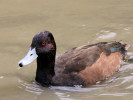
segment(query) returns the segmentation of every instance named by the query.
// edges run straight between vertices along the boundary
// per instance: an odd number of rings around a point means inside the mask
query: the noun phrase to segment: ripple
[[[103,96],[111,96],[109,95],[114,96],[124,96],[128,94],[132,94],[130,93],[111,93],[107,94],[100,94],[101,96],[105,95]]]
[[[132,69],[133,71],[133,64],[129,64],[122,66],[119,70],[119,72],[123,72],[122,73],[131,71]]]
[[[120,83],[122,84],[127,83],[133,81],[133,76],[126,76],[128,77],[121,78],[119,78],[124,80]]]
[[[71,91],[71,92],[89,92],[89,91],[93,91],[93,90],[101,89],[105,87],[102,87],[103,85],[99,85],[97,86],[97,85],[94,85],[94,88],[90,87],[89,88],[81,88],[81,87],[68,87],[68,86],[52,86],[50,87],[51,89],[55,89],[55,90],[65,90],[65,91]],[[101,86],[101,87],[100,87]]]
[[[80,25],[83,27],[84,27],[87,25],[85,24]]]
[[[127,52],[128,55],[133,56],[133,52]]]
[[[40,86],[35,84],[35,82],[33,82],[33,84],[26,83],[20,80],[17,81],[21,84],[21,86],[17,86],[20,88],[25,90],[26,91],[37,95],[41,95],[44,90],[40,88]]]
[[[0,76],[0,79],[3,79],[4,77],[5,76]]]
[[[133,80],[133,76],[128,76],[124,77],[117,79],[120,81],[121,79],[121,82],[120,83],[115,85],[115,86],[119,86],[124,84],[128,85],[127,84],[132,82]]]
[[[125,28],[123,29],[127,31],[131,29],[131,27],[125,27]]]
[[[70,98],[69,99],[70,95],[66,95],[66,93],[56,92],[54,93],[62,100],[75,100]]]
[[[126,88],[127,89],[133,89],[133,85],[131,85]]]
[[[116,33],[115,32],[111,32],[107,30],[101,30],[99,34],[97,32],[97,35],[100,35],[97,39],[98,40],[103,39],[107,39],[112,38],[116,36]],[[102,34],[103,35],[101,35],[101,34]]]

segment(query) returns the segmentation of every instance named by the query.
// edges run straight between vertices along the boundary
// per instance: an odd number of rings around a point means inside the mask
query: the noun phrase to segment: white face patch
[[[27,54],[23,59],[18,62],[19,66],[21,67],[31,63],[31,62],[35,60],[38,56],[36,53],[36,51],[34,47],[31,51],[31,48],[30,48],[28,53]]]

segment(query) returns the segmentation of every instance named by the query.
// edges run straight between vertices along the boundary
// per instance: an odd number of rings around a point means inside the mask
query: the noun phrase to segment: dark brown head
[[[31,46],[29,51],[27,55],[20,61],[19,62],[19,66],[21,67],[30,63],[34,60],[39,56],[44,56],[48,54],[50,54],[54,56],[55,58],[56,50],[56,46],[54,38],[51,32],[47,31],[42,31],[38,33],[33,37],[33,38]]]

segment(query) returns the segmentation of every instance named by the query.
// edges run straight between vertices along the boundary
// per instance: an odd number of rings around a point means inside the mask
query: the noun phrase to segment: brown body
[[[109,56],[107,56],[103,53],[101,53],[100,57],[92,66],[88,66],[78,74],[79,76],[85,80],[87,80],[85,81],[89,84],[94,84],[98,81],[99,81],[103,80],[107,78],[119,70],[122,59],[122,54],[119,52],[115,52],[117,53],[113,53]]]
[[[71,85],[69,86],[76,85],[80,85],[80,84],[84,86],[94,84],[96,84],[96,82],[104,80],[119,70],[121,63],[122,59],[124,58],[127,46],[126,44],[123,44],[119,42],[110,42],[108,43],[106,42],[96,44],[83,46],[76,48],[74,48],[68,51],[60,56],[56,59],[55,68],[55,76],[53,77],[53,81],[55,84],[62,85]],[[69,83],[71,84],[68,84]]]

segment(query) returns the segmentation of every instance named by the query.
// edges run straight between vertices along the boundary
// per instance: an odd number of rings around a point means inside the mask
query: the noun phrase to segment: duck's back
[[[94,84],[98,81],[104,80],[115,72],[118,71],[122,60],[125,54],[127,45],[119,42],[108,42],[110,43],[104,42],[100,42],[102,43],[99,43],[91,45],[87,45],[71,49],[72,50],[69,50],[57,58],[55,64],[55,75],[53,79],[53,82],[58,85],[71,85],[69,86],[76,85],[85,85]]]

